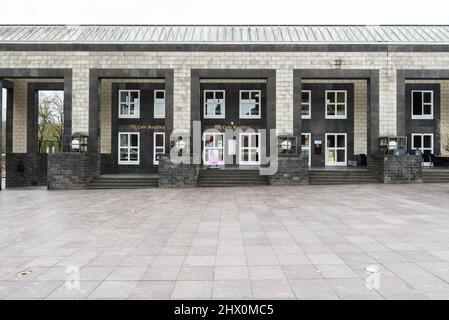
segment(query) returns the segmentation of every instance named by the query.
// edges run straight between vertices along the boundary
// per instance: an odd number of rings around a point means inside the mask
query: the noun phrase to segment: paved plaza
[[[449,299],[449,184],[379,185],[279,187],[217,188],[76,191],[10,190],[0,191],[0,298],[5,299],[399,299]]]

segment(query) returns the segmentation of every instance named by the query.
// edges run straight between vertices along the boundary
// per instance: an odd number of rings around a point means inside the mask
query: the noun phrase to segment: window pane
[[[331,104],[327,106],[327,114],[330,115],[335,115],[335,105]]]
[[[137,91],[132,91],[130,94],[131,98],[130,102],[134,102],[132,103],[138,102],[138,100],[139,92]]]
[[[309,147],[310,145],[310,140],[309,135],[302,135],[301,138],[301,145],[304,147]]]
[[[255,116],[259,116],[260,114],[259,106],[257,104],[253,104],[251,107],[251,115]]]
[[[344,148],[345,146],[345,136],[343,135],[337,135],[337,147]]]
[[[413,115],[422,115],[422,96],[421,92],[413,92]]]
[[[130,151],[130,161],[137,161],[138,159],[138,149],[136,148],[131,148]]]
[[[250,95],[248,91],[242,91],[241,94],[241,99],[245,99],[245,100],[249,99]]]
[[[125,104],[121,104],[120,107],[120,114],[123,115],[128,115],[129,113],[129,109],[127,105]]]
[[[258,135],[252,135],[251,138],[251,147],[255,148],[258,147]]]
[[[206,94],[206,100],[213,99],[214,99],[214,92],[210,91],[207,91]]]
[[[123,145],[123,147],[128,146],[128,134],[121,134],[120,137],[120,144],[121,148]]]
[[[135,115],[135,106],[134,105],[130,105],[129,108],[129,115]]]
[[[254,150],[250,150],[250,161],[257,162],[259,161],[259,154],[257,149],[252,149]]]
[[[345,105],[337,105],[337,115],[344,116],[345,114]]]
[[[126,102],[130,101],[128,99],[128,92],[124,91],[121,91],[120,94],[120,102]]]
[[[301,109],[301,114],[304,115],[309,115],[309,105],[307,104],[302,104]]]
[[[213,145],[213,136],[211,135],[206,135],[205,138],[205,146],[208,147],[212,147]]]
[[[221,115],[223,114],[222,104],[218,103],[217,103],[214,110],[216,111],[212,114],[218,115],[216,116]]]
[[[340,162],[345,162],[345,150],[337,150],[337,160],[335,161]]]
[[[240,108],[241,115],[250,115],[251,109],[251,105],[246,102],[242,102]]]
[[[249,161],[249,152],[246,148],[245,150],[242,150],[243,154],[243,161]]]
[[[432,146],[432,137],[429,135],[424,135],[423,139],[424,141],[424,146],[422,147],[427,148],[431,148]]]
[[[326,96],[327,101],[331,103],[335,103],[335,93],[333,92],[327,92],[327,98]]]
[[[223,135],[219,134],[221,135],[215,135],[215,147],[217,147],[222,148],[223,146]]]
[[[426,115],[431,115],[432,113],[432,106],[429,104],[425,104],[423,107],[423,114]]]
[[[222,92],[215,92],[215,99],[223,99],[224,97],[224,93]]]
[[[162,147],[164,143],[164,136],[161,134],[156,134],[155,137],[155,147]]]
[[[432,92],[424,92],[424,101],[422,102],[427,103],[431,103],[432,101]]]
[[[333,135],[328,135],[327,138],[327,147],[331,147],[331,148],[335,147],[335,136]]]
[[[128,149],[126,148],[120,148],[120,160],[123,161],[127,161],[128,159]]]
[[[248,135],[244,135],[242,141],[243,139],[243,147],[248,147],[249,145],[249,139]]]
[[[163,91],[156,91],[156,99],[164,99],[165,97],[165,92]]]
[[[137,147],[138,145],[138,135],[136,134],[132,134],[130,135],[131,139],[131,143],[130,146]]]
[[[345,92],[338,92],[337,95],[337,102],[340,103],[345,103],[345,99],[346,95]]]
[[[306,92],[308,91],[304,92],[303,90],[302,95],[302,102],[305,103],[309,103],[310,99],[310,92]]]
[[[257,104],[260,100],[259,101],[260,97],[260,93],[257,91],[253,92],[251,92],[251,99],[255,100],[255,101]]]
[[[157,117],[165,117],[165,104],[163,103],[155,103],[154,110],[154,116]]]
[[[414,136],[413,137],[413,147],[415,148],[419,148],[423,147],[421,145],[421,137],[420,135],[416,135]]]

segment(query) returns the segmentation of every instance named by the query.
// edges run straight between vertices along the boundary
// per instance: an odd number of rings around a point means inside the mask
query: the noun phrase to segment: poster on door
[[[328,162],[333,163],[335,162],[335,152],[333,150],[329,150],[328,153]]]
[[[219,163],[219,155],[218,150],[210,150],[208,151],[209,165],[213,166],[217,166]]]

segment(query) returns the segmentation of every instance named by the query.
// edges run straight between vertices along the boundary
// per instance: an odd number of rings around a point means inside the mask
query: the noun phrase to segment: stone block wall
[[[309,176],[308,157],[304,155],[298,156],[280,156],[278,159],[278,168],[277,172],[273,175],[269,176],[269,180],[271,185],[305,185],[309,183]]]
[[[81,189],[87,186],[87,185],[92,179],[100,174],[100,154],[76,153],[56,153],[48,155],[48,189],[51,190],[74,189]]]
[[[164,155],[160,157],[159,164],[159,187],[163,187],[167,188],[174,187],[191,187],[197,185],[199,170],[199,164],[175,164],[171,162],[168,155]]]
[[[423,161],[422,156],[409,155],[401,156],[387,155],[378,157],[372,156],[368,157],[368,168],[376,172],[379,176],[382,182],[386,184],[407,183],[422,183],[422,163]]]
[[[6,155],[6,188],[16,187],[39,186],[43,186],[47,185],[47,153],[10,153]]]

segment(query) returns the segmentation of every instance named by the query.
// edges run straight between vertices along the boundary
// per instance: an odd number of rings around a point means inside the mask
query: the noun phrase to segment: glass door
[[[325,159],[326,165],[331,166],[347,166],[347,150],[346,146],[347,142],[347,137],[346,133],[331,133],[326,135],[326,146]]]
[[[240,148],[239,165],[260,165],[260,133],[240,133],[240,138],[239,140]]]
[[[302,133],[301,144],[301,148],[302,154],[307,155],[308,157],[308,164],[310,167],[311,163],[311,134],[309,133]]]
[[[206,165],[224,165],[224,133],[203,133],[203,163]]]

